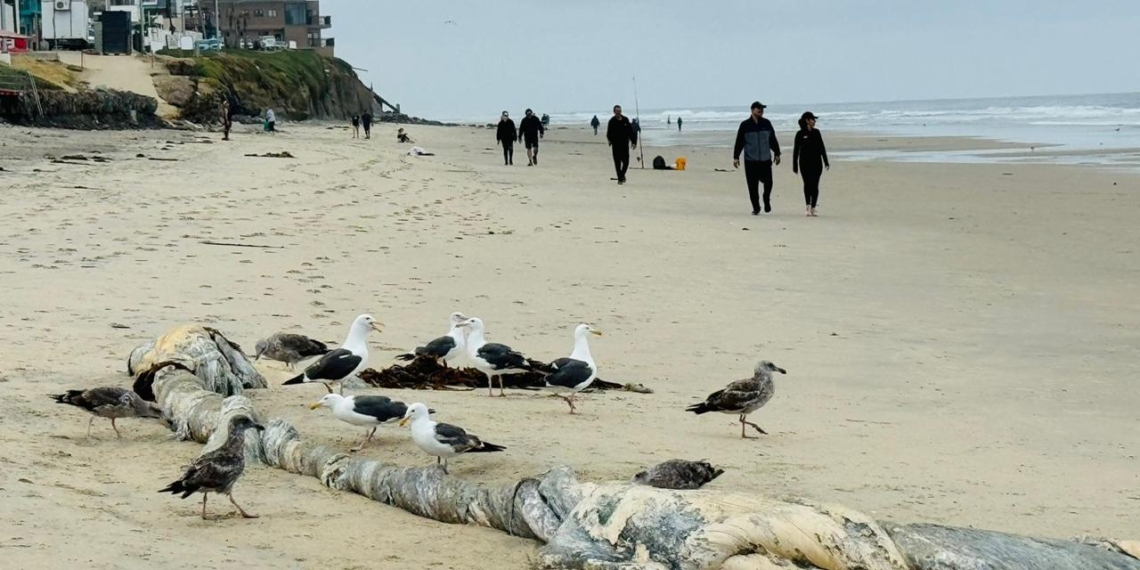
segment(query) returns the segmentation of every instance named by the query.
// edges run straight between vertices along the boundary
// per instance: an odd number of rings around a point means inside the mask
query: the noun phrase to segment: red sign
[[[5,34],[2,34],[0,37],[0,53],[20,53],[28,51],[28,37]]]

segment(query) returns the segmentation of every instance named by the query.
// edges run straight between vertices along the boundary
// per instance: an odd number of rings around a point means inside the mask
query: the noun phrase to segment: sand
[[[732,172],[727,152],[675,148],[647,153],[689,158],[688,172],[631,171],[629,185],[615,186],[603,139],[575,129],[554,129],[543,143],[539,168],[529,168],[519,147],[514,168],[504,168],[490,129],[412,127],[412,137],[438,157],[410,158],[388,124],[376,127],[374,140],[353,140],[343,127],[285,125],[277,137],[239,129],[234,140],[184,132],[82,133],[0,127],[0,275],[5,301],[0,307],[0,480],[6,515],[0,518],[0,554],[16,569],[58,561],[89,568],[366,568],[385,567],[524,568],[538,545],[493,531],[434,523],[273,469],[252,467],[234,494],[260,520],[201,521],[195,503],[157,494],[201,448],[169,440],[159,424],[124,420],[122,442],[100,421],[91,442],[84,441],[87,415],[53,404],[45,395],[65,389],[127,383],[124,360],[133,346],[187,320],[213,324],[250,350],[258,338],[282,329],[339,343],[354,315],[368,310],[389,326],[371,339],[373,367],[445,331],[447,315],[456,309],[486,319],[491,337],[545,360],[569,353],[572,325],[588,320],[607,334],[590,345],[606,380],[644,383],[656,394],[587,394],[573,417],[562,402],[519,393],[502,400],[482,393],[385,392],[438,408],[440,417],[510,449],[503,454],[457,458],[454,476],[504,482],[568,462],[589,480],[625,479],[644,466],[674,457],[706,459],[728,470],[712,488],[840,502],[887,520],[937,522],[1059,537],[1087,534],[1135,538],[1140,524],[1140,393],[1133,385],[1140,370],[1139,176],[1083,167],[836,162],[823,181],[819,219],[804,218],[800,188],[786,163],[776,174],[775,214],[751,217],[741,172]],[[732,417],[686,415],[683,407],[749,372],[760,357],[786,368],[771,404],[751,417],[772,435],[744,442]],[[272,389],[249,394],[261,412],[293,421],[307,438],[348,448],[362,432],[308,406],[325,391],[320,386],[279,387],[288,372],[267,363]],[[366,455],[408,465],[431,464],[398,428],[382,428]],[[99,151],[110,163],[53,164],[42,156]],[[202,240],[276,246],[265,249],[208,246]],[[297,156],[292,160],[242,156],[284,150]]]

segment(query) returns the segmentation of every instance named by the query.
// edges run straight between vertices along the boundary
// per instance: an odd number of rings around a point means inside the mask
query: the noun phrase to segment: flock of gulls
[[[505,447],[482,440],[461,427],[432,420],[435,410],[422,403],[406,404],[381,395],[344,395],[344,382],[356,377],[367,368],[369,358],[367,338],[371,331],[382,331],[382,323],[366,313],[355,318],[343,343],[337,349],[300,334],[278,333],[257,343],[255,358],[281,361],[291,370],[300,362],[317,357],[303,372],[283,383],[288,386],[321,383],[329,393],[310,406],[313,410],[328,408],[336,419],[365,429],[363,438],[350,451],[361,451],[372,439],[379,425],[397,423],[402,427],[410,423],[412,441],[447,473],[447,460],[462,454],[505,451]],[[575,397],[597,379],[597,366],[590,352],[588,338],[603,333],[588,324],[578,324],[573,331],[574,345],[570,355],[547,363],[533,360],[506,345],[486,342],[486,326],[480,318],[451,313],[448,333],[395,358],[400,360],[430,357],[446,368],[466,364],[482,372],[488,379],[489,396],[494,396],[494,380],[499,379],[499,396],[505,396],[502,376],[535,371],[543,376],[546,391],[568,403],[571,415],[576,413]],[[231,419],[226,444],[197,458],[178,479],[160,491],[186,497],[202,492],[202,517],[206,519],[206,501],[210,492],[226,495],[242,517],[255,518],[233,501],[232,488],[244,470],[244,433],[250,429],[265,429],[247,416],[237,416]],[[747,438],[746,425],[765,435],[760,425],[747,421],[747,416],[766,405],[774,395],[773,374],[787,372],[769,361],[758,362],[751,378],[733,382],[685,410],[700,415],[712,412],[736,415],[741,425],[741,438]],[[124,388],[102,387],[51,396],[59,403],[79,407],[92,414],[86,436],[90,438],[91,425],[97,417],[110,419],[117,436],[121,437],[114,420],[129,417],[164,419],[161,407]],[[724,473],[703,461],[671,460],[634,475],[633,482],[671,489],[696,489]],[[332,384],[340,384],[339,392],[333,392]]]

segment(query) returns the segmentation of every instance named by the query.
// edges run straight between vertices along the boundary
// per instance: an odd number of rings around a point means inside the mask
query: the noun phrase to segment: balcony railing
[[[332,25],[331,20],[331,16],[320,16],[310,13],[308,19],[308,25],[311,26],[323,28],[331,28]]]

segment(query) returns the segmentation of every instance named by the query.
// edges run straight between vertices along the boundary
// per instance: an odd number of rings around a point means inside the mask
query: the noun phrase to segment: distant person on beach
[[[515,123],[509,116],[508,111],[503,111],[498,125],[496,138],[498,143],[502,145],[505,165],[513,165],[513,145],[518,135]]]
[[[781,157],[779,144],[771,122],[763,117],[765,106],[759,102],[753,102],[751,106],[751,116],[740,124],[734,148],[733,161],[734,168],[739,168],[741,155],[743,151],[747,186],[752,205],[752,215],[760,214],[759,186],[762,182],[764,189],[763,196],[764,212],[771,213],[770,197],[773,186],[772,165],[780,165]]]
[[[531,109],[526,109],[524,118],[519,125],[519,135],[518,140],[524,142],[528,157],[528,166],[532,166],[537,165],[537,158],[539,147],[539,140],[544,136],[545,128],[539,118],[535,115]]]
[[[606,137],[611,148],[619,185],[626,183],[626,174],[629,166],[630,150],[636,148],[637,140],[633,125],[622,113],[621,105],[615,105],[613,109],[614,114],[608,124]]]
[[[352,138],[356,139],[359,138],[360,124],[360,117],[354,114],[351,118],[352,132]]]
[[[598,129],[601,123],[599,119],[596,114],[591,120],[590,124],[593,128],[595,137],[598,133]]]
[[[794,143],[793,162],[793,172],[801,175],[803,181],[806,206],[806,215],[810,217],[817,217],[816,209],[819,193],[819,182],[824,170],[829,170],[829,163],[821,133],[815,127],[818,118],[811,112],[805,112],[799,121],[800,130],[796,135]]]
[[[272,108],[268,108],[266,112],[265,118],[266,124],[266,131],[272,133],[276,132],[275,128],[276,118],[275,112]]]
[[[371,127],[373,119],[371,112],[366,110],[362,113],[361,117],[361,121],[366,140],[367,139],[370,139],[370,135]]]
[[[676,123],[678,128],[678,132],[681,132],[682,130],[683,119],[679,116]]]
[[[397,134],[397,139],[398,143],[405,143],[414,144],[414,142],[406,132],[403,128],[399,128]]]
[[[230,134],[232,127],[232,118],[231,105],[228,99],[223,99],[220,112],[224,133],[223,141],[227,141],[230,140]]]

